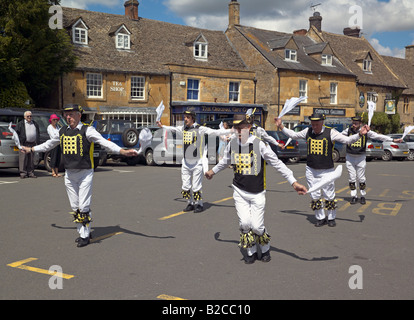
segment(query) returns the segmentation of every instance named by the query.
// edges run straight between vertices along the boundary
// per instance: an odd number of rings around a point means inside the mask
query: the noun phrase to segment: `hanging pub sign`
[[[395,114],[396,112],[396,101],[393,99],[385,99],[385,113],[388,114]]]
[[[359,99],[359,105],[362,109],[364,107],[365,103],[365,97],[363,92],[360,92]]]

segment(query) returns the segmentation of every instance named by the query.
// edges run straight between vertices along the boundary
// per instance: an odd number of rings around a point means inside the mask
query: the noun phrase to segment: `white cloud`
[[[378,39],[372,38],[373,39],[368,39],[370,43],[374,48],[380,55],[391,56],[402,58],[405,58],[405,49],[403,48],[395,48],[385,47],[381,45]]]
[[[93,5],[100,5],[110,7],[115,7],[119,6],[123,4],[123,1],[119,0],[61,0],[61,5],[65,7],[69,7],[83,9],[88,9],[88,6]]]

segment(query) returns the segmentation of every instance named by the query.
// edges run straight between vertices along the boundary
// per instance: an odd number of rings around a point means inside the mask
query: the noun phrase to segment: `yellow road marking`
[[[91,243],[95,242],[111,237],[115,235],[121,234],[124,232],[115,232],[113,233],[112,233],[104,235],[101,236],[96,238],[92,238],[90,241]]]
[[[39,273],[43,274],[52,275],[58,277],[60,277],[66,279],[70,279],[74,277],[74,275],[65,274],[63,273],[49,272],[49,270],[38,268],[28,266],[24,265],[25,263],[30,262],[35,260],[39,260],[36,258],[30,258],[26,259],[15,262],[6,265],[11,267],[20,269]]]
[[[156,297],[159,299],[168,300],[188,300],[186,299],[181,298],[168,295],[162,294]]]
[[[166,216],[157,219],[160,220],[165,220],[179,216],[188,212],[181,211],[177,213],[176,213]],[[233,198],[234,197],[230,197],[215,201],[214,200],[213,204],[217,204],[223,202],[224,202]]]

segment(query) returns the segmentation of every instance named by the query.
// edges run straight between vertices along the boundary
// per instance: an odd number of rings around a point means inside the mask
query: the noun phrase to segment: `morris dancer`
[[[373,131],[369,131],[368,133],[361,136],[362,137],[352,144],[348,144],[346,150],[347,151],[346,158],[346,166],[349,176],[349,185],[351,192],[351,199],[350,203],[353,204],[357,203],[358,199],[357,194],[357,181],[359,184],[359,188],[361,196],[360,201],[362,205],[366,204],[366,179],[365,175],[366,163],[366,146],[367,138],[383,141],[392,141],[398,143],[402,142],[402,139],[393,139],[385,135],[379,134]],[[352,126],[342,131],[342,134],[346,136],[350,136],[357,133],[361,130],[362,119],[359,115],[351,118],[352,122]]]
[[[181,172],[182,184],[182,197],[187,200],[187,205],[183,212],[193,211],[198,213],[203,211],[202,190],[203,166],[203,156],[207,151],[205,147],[204,135],[213,135],[217,136],[224,135],[231,133],[232,129],[222,129],[216,130],[200,125],[196,123],[196,116],[195,112],[186,110],[188,111],[184,111],[184,125],[179,127],[165,126],[159,121],[157,121],[157,125],[162,128],[175,131],[183,135],[184,155],[182,162]]]
[[[34,152],[45,152],[54,148],[60,144],[65,171],[65,183],[66,189],[77,227],[80,237],[76,239],[77,247],[82,247],[88,245],[90,241],[90,223],[92,220],[90,206],[92,194],[92,183],[94,171],[93,166],[93,147],[94,143],[98,143],[112,152],[127,156],[134,156],[138,153],[133,149],[123,149],[112,142],[105,139],[96,131],[94,127],[85,125],[80,121],[83,110],[80,106],[74,105],[63,110],[63,114],[68,125],[60,129],[59,135],[41,144],[34,147],[23,147],[23,151],[27,153]]]
[[[306,177],[309,188],[322,179],[329,173],[334,172],[334,164],[332,156],[333,142],[336,141],[346,144],[351,144],[355,142],[367,132],[369,128],[365,126],[361,128],[360,132],[348,137],[340,133],[336,130],[324,126],[325,114],[314,114],[309,117],[311,121],[311,126],[299,132],[295,132],[284,127],[280,118],[275,119],[276,125],[287,135],[293,139],[306,139],[307,143],[307,154]],[[317,220],[315,226],[320,227],[326,224],[331,227],[336,227],[336,213],[335,184],[331,182],[320,190],[311,193],[311,209],[315,212],[315,216]],[[321,195],[321,190],[325,200],[325,205],[323,206]],[[327,221],[324,209],[327,209]]]
[[[261,250],[261,261],[268,262],[271,260],[270,253],[270,236],[265,228],[264,221],[265,199],[265,171],[266,161],[278,171],[293,187],[300,194],[306,194],[307,189],[296,181],[291,170],[279,159],[269,146],[255,136],[250,133],[252,122],[242,114],[239,118],[237,114],[233,123],[237,132],[237,136],[232,139],[225,150],[223,159],[212,169],[205,173],[206,179],[211,179],[215,174],[228,167],[229,164],[233,164],[234,175],[233,184],[233,196],[237,213],[239,219],[240,237],[239,247],[245,249],[244,260],[246,264],[251,264],[258,259],[257,252],[257,243]]]

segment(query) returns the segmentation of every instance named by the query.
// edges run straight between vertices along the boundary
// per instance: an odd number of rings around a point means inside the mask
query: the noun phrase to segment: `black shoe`
[[[248,256],[246,253],[246,256],[244,258],[244,263],[247,264],[252,264],[256,261],[254,260],[257,260],[257,253],[254,253],[252,256]]]
[[[80,242],[82,238],[80,237],[76,238],[75,241],[76,243]],[[92,239],[92,233],[90,233],[89,238],[90,239]]]
[[[198,204],[195,206],[194,213],[198,213],[203,211],[203,206]]]
[[[89,237],[85,238],[80,238],[80,240],[78,242],[77,247],[83,247],[89,244],[90,240],[89,242]]]
[[[336,225],[335,219],[331,219],[333,220],[328,220],[327,224],[328,224],[329,227],[335,227]]]
[[[322,220],[317,220],[316,224],[315,222],[315,227],[320,227],[324,226],[327,222],[326,223],[326,219],[320,219]]]
[[[189,203],[185,209],[182,211],[187,212],[195,210],[194,209],[194,205]]]
[[[366,200],[365,197],[361,197],[360,201],[361,205],[365,205],[366,204]]]
[[[351,202],[350,200],[350,204],[356,204],[358,202],[358,198],[356,197],[352,197]],[[362,197],[361,200],[362,202]]]
[[[269,249],[268,251],[267,251],[263,253],[262,254],[261,259],[259,259],[263,262],[269,262],[271,260],[270,251]]]

